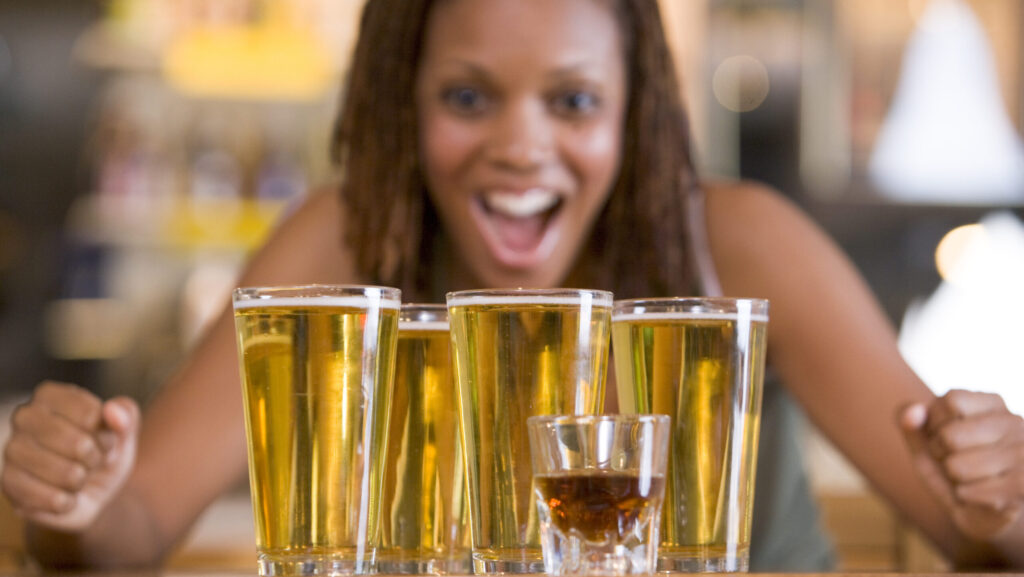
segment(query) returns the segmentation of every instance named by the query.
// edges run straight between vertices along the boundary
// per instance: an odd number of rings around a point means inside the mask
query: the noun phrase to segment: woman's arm
[[[977,523],[960,514],[964,502],[946,499],[926,485],[916,465],[924,464],[918,451],[912,452],[898,423],[898,417],[911,403],[936,409],[943,405],[902,360],[893,328],[851,263],[812,222],[780,195],[760,187],[740,183],[710,188],[708,196],[708,224],[712,253],[726,294],[770,299],[769,355],[791,392],[815,423],[885,497],[959,565],[1000,565],[1009,562],[1024,563],[1020,557],[1024,539],[1017,514],[1003,519],[1003,526],[983,539],[968,538],[964,532],[976,535]],[[1024,458],[1020,451],[1016,452],[1017,467]],[[945,477],[941,464],[935,469]],[[929,434],[940,435],[934,426]]]
[[[246,469],[247,458],[242,401],[232,313],[230,306],[222,312],[198,346],[149,407],[142,420],[136,463],[122,489],[103,507],[93,523],[81,531],[53,530],[53,524],[32,523],[28,533],[30,550],[44,565],[98,567],[154,565],[162,560],[212,501],[239,482]],[[315,194],[276,231],[269,243],[254,257],[239,282],[239,286],[357,282],[348,253],[342,249],[341,218],[335,193]]]

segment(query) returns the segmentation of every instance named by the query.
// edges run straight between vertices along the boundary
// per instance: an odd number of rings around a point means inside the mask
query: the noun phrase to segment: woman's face
[[[461,271],[482,287],[549,287],[564,281],[614,183],[619,168],[626,99],[625,53],[612,9],[595,0],[443,0],[436,3],[429,18],[416,87],[422,165],[431,198],[460,257]]]

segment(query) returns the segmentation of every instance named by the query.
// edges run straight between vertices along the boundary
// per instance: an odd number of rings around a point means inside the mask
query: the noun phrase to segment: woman
[[[316,194],[282,226],[246,270],[239,284],[374,283],[400,286],[406,300],[440,300],[446,290],[509,286],[582,286],[613,290],[618,298],[712,292],[766,298],[772,302],[770,362],[807,414],[885,496],[959,565],[1024,565],[1021,515],[1023,426],[997,396],[960,392],[936,399],[898,356],[893,330],[851,265],[810,221],[775,193],[752,184],[698,182],[690,160],[687,125],[655,0],[369,0],[343,109],[334,138],[334,155],[344,174],[339,194]],[[227,310],[141,420],[136,404],[124,398],[102,401],[71,385],[47,383],[13,417],[14,432],[6,451],[2,487],[29,522],[29,544],[42,563],[55,566],[147,565],[159,562],[211,501],[238,482],[247,468],[232,319]],[[761,458],[752,568],[820,568],[829,561],[827,545],[816,534],[810,509],[797,530],[771,531],[770,523],[808,503],[786,459],[785,400],[765,405],[765,454]]]

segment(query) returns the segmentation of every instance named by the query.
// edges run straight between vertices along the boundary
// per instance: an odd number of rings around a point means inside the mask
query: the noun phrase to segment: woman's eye
[[[599,98],[594,93],[583,91],[571,91],[560,94],[554,98],[553,105],[557,112],[572,115],[585,115],[597,109],[600,104]]]
[[[458,112],[468,114],[478,113],[484,110],[487,104],[487,100],[484,94],[477,89],[462,87],[445,90],[441,96],[446,105]]]

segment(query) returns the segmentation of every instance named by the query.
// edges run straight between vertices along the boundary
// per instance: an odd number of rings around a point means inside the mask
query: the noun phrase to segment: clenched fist
[[[1012,414],[998,395],[958,390],[953,390],[928,405],[916,404],[903,409],[900,419],[902,428],[911,448],[916,467],[930,488],[951,512],[959,530],[969,537],[981,540],[995,539],[1019,522],[1024,505],[1024,421],[1020,416]]]
[[[81,531],[92,524],[105,506],[124,484],[134,464],[140,417],[139,407],[132,399],[121,397],[104,402],[84,389],[68,384],[45,382],[37,388],[30,402],[18,408],[12,416],[12,434],[3,453],[4,462],[0,486],[14,507],[25,519],[51,529],[70,532]]]

